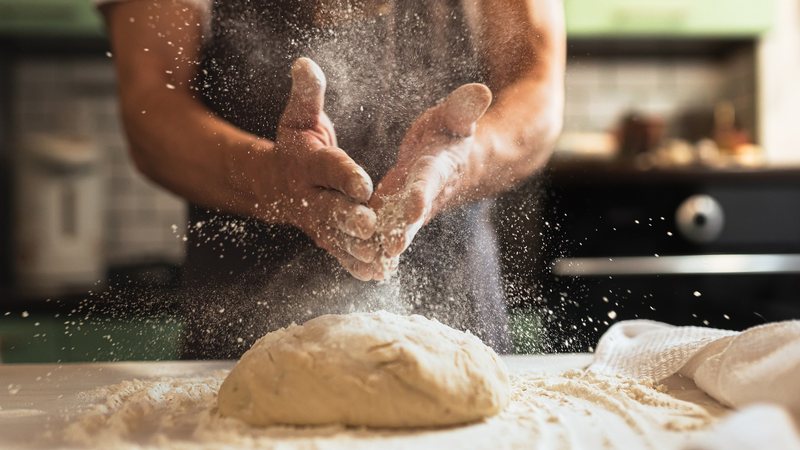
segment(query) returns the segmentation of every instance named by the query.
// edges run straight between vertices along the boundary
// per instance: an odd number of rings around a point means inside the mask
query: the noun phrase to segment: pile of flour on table
[[[461,448],[541,448],[545,449],[596,448],[677,448],[695,433],[708,427],[715,419],[703,406],[673,397],[663,387],[618,377],[606,376],[580,371],[570,371],[557,375],[522,373],[512,375],[512,401],[501,414],[481,422],[459,427],[397,431],[346,428],[337,426],[253,428],[235,419],[220,417],[216,411],[216,393],[228,372],[220,371],[210,376],[127,381],[86,393],[96,403],[76,416],[60,437],[65,444],[91,448],[126,448],[135,449],[158,448],[188,449],[235,448],[327,449],[394,448],[442,448],[446,446]]]

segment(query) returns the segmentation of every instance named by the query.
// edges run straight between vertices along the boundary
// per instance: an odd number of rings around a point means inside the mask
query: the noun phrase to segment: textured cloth
[[[685,450],[758,450],[768,448],[774,450],[800,450],[800,438],[791,418],[783,409],[770,405],[753,405],[733,414],[715,426],[707,433],[692,440],[690,444],[684,447]]]
[[[762,448],[800,450],[800,440],[796,427],[786,410],[800,418],[800,321],[777,322],[754,327],[741,332],[697,327],[678,327],[648,320],[635,320],[616,323],[600,338],[590,370],[600,373],[622,375],[659,382],[673,375],[678,374],[691,378],[699,388],[722,404],[742,410],[734,413],[717,426],[685,447],[694,450],[756,450]]]
[[[753,403],[774,403],[787,408],[796,414],[800,414],[800,321],[777,322],[754,327],[741,332],[695,327],[677,327],[651,321],[637,320],[618,323],[611,327],[599,341],[591,369],[601,373],[612,373],[657,381],[661,381],[674,374],[680,374],[693,379],[697,386],[721,403],[736,408]]]

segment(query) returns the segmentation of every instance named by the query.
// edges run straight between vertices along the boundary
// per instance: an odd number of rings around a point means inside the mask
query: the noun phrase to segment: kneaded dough
[[[496,353],[475,336],[418,315],[404,316],[382,311],[374,313],[358,313],[320,316],[300,325],[292,325],[265,335],[246,352],[221,386],[218,397],[220,415],[235,417],[257,427],[278,424],[299,425],[326,425],[335,424],[387,428],[444,426],[471,422],[499,413],[509,401],[510,385],[507,369]]]

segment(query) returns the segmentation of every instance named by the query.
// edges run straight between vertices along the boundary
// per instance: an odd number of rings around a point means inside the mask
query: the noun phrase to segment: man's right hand
[[[368,174],[341,149],[337,147],[333,125],[323,110],[326,81],[322,70],[309,58],[299,58],[292,66],[292,87],[290,97],[277,128],[277,137],[274,147],[265,153],[264,164],[259,170],[265,170],[269,177],[253,176],[254,192],[265,201],[255,208],[254,215],[270,222],[278,221],[291,224],[301,229],[320,247],[329,252],[355,277],[364,280],[371,279],[371,263],[379,253],[370,239],[376,231],[376,214],[366,205],[373,192],[373,184]]]
[[[293,89],[278,127],[276,143],[260,138],[237,127],[217,115],[201,102],[192,88],[201,58],[203,23],[209,20],[206,9],[181,2],[143,1],[108,2],[102,8],[109,33],[120,86],[121,109],[132,158],[139,170],[155,182],[195,204],[239,215],[254,216],[269,222],[293,224],[303,230],[320,246],[332,254],[355,276],[362,279],[369,277],[365,262],[374,259],[367,240],[375,233],[375,213],[365,206],[372,193],[372,183],[367,173],[337,146],[333,126],[323,110],[325,78],[318,66],[309,59],[299,58],[292,67]]]

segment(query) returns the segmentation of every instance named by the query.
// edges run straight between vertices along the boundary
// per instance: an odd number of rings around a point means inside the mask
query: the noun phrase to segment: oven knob
[[[718,237],[722,230],[724,225],[724,214],[721,205],[713,197],[706,195],[695,195],[686,199],[678,208],[676,212],[676,220],[677,226],[682,235],[689,240],[696,243],[708,243],[713,241]]]

